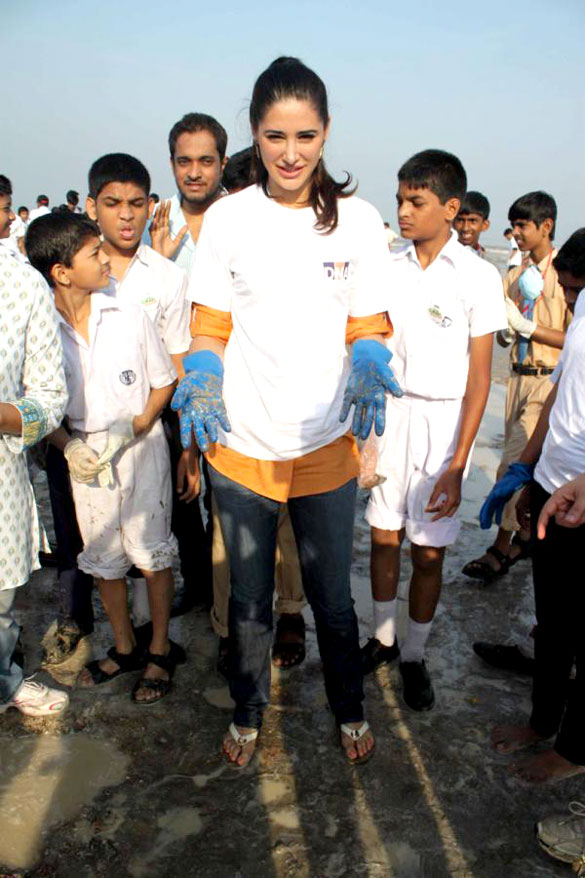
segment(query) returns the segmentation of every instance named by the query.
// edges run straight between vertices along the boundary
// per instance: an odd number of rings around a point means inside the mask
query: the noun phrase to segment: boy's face
[[[214,137],[209,131],[202,130],[197,132],[185,132],[178,137],[175,146],[174,155],[171,159],[171,167],[178,188],[184,201],[192,204],[203,205],[210,203],[217,197],[221,183],[222,170],[227,160],[221,162]]]
[[[106,185],[95,199],[88,197],[86,204],[86,210],[91,219],[96,220],[106,242],[121,251],[135,251],[139,245],[148,219],[152,210],[152,205],[146,192],[134,183],[113,182]]]
[[[442,237],[457,215],[460,205],[460,199],[453,198],[442,204],[436,194],[427,188],[417,188],[408,186],[405,182],[400,182],[397,194],[397,215],[401,234],[403,238],[417,242],[430,241]]]
[[[567,306],[570,312],[574,313],[575,306],[579,295],[585,286],[585,277],[577,278],[571,272],[565,271],[559,271],[558,276],[559,282],[563,289]]]
[[[550,239],[550,234],[552,230],[552,220],[547,219],[538,227],[534,221],[530,220],[517,219],[513,221],[512,234],[517,243],[519,250],[523,252],[529,252],[535,249],[544,241]]]
[[[11,196],[7,195],[0,195],[0,239],[9,237],[10,231],[10,226],[15,217],[11,204]]]
[[[63,286],[89,292],[105,288],[109,283],[109,259],[103,248],[102,243],[98,237],[92,237],[87,239],[73,258],[71,266],[55,265],[52,270],[53,279],[58,283]]]
[[[19,209],[18,214],[21,220],[25,223],[27,223],[29,218],[29,210],[26,208],[24,208],[20,210]]]
[[[481,233],[489,228],[489,220],[485,220],[482,215],[475,213],[467,213],[463,214],[459,213],[454,222],[454,227],[458,235],[459,242],[463,245],[477,249],[479,244],[479,240]]]

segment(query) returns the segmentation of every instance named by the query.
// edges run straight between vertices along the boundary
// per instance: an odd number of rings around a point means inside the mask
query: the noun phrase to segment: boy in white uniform
[[[455,542],[460,526],[455,517],[461,498],[461,487],[489,391],[493,333],[507,324],[499,274],[494,267],[461,245],[451,227],[466,191],[466,174],[457,157],[437,150],[428,150],[412,157],[399,171],[398,218],[402,236],[413,243],[391,257],[392,280],[388,288],[387,306],[395,330],[390,344],[396,377],[405,392],[403,398],[387,397],[387,427],[379,445],[378,471],[387,481],[372,490],[365,517],[372,526],[371,574],[374,603],[374,635],[361,651],[365,673],[400,656],[405,701],[414,710],[428,710],[434,705],[434,692],[424,660],[424,651],[440,592],[445,547]],[[395,626],[401,543],[405,535],[411,540],[413,566],[408,633],[399,653],[395,638]]]
[[[156,327],[160,339],[171,358],[179,376],[183,375],[182,360],[190,345],[190,306],[186,298],[187,276],[182,269],[141,241],[153,205],[149,198],[151,181],[147,168],[135,157],[122,153],[103,155],[94,162],[89,172],[86,208],[88,215],[98,223],[104,240],[104,249],[110,260],[110,282],[106,292],[122,301],[140,306],[148,315]],[[209,552],[198,503],[196,499],[199,489],[199,473],[195,453],[182,453],[178,437],[178,418],[169,410],[162,415],[171,435],[169,442],[172,468],[177,484],[173,486],[173,513],[172,528],[178,539],[181,571],[184,582],[182,612],[188,611],[197,601],[211,602],[211,569]],[[142,611],[135,601],[135,611]]]
[[[95,291],[107,287],[109,263],[101,245],[96,224],[70,212],[41,217],[28,231],[27,248],[31,262],[54,288],[57,308],[61,315],[61,329],[70,399],[67,410],[69,432],[62,426],[50,437],[63,452],[70,469],[76,513],[85,548],[77,558],[80,569],[96,578],[116,640],[106,659],[90,663],[81,676],[82,685],[100,685],[127,671],[145,668],[144,675],[132,692],[135,703],[150,704],[167,693],[176,662],[185,658],[182,650],[168,640],[168,625],[173,589],[171,565],[177,546],[170,527],[171,509],[170,463],[166,438],[159,417],[175,386],[176,372],[158,338],[154,326],[142,310]],[[149,651],[137,646],[127,608],[125,572],[134,563],[147,580],[153,628]]]

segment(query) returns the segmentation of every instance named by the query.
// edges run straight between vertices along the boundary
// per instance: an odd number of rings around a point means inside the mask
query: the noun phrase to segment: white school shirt
[[[89,345],[61,316],[60,320],[69,402],[66,413],[72,429],[92,433],[104,431],[116,420],[140,415],[144,410],[151,388],[157,389],[171,384],[176,379],[176,372],[168,354],[159,340],[155,327],[140,307],[119,302],[111,296],[100,292],[91,293],[91,312],[89,322]]]
[[[522,254],[518,247],[518,245],[514,238],[509,239],[509,245],[508,268],[511,268],[519,266],[522,264]]]
[[[547,492],[552,493],[561,486],[585,472],[585,397],[583,389],[585,385],[585,315],[578,318],[576,314],[567,333],[561,359],[552,377],[553,381],[559,375],[557,396],[550,413],[549,427],[543,446],[542,452],[534,473],[534,478]]]
[[[111,276],[109,286],[104,292],[124,302],[140,306],[150,318],[156,327],[160,338],[169,354],[179,354],[187,351],[190,344],[190,308],[186,298],[187,278],[185,272],[147,245],[141,244],[121,281]]]
[[[45,205],[41,205],[36,208],[32,209],[29,213],[29,219],[27,224],[27,228],[32,221],[40,217],[51,213],[50,208]]]
[[[387,344],[393,354],[391,366],[400,385],[407,394],[432,399],[458,399],[464,396],[468,375],[470,339],[505,328],[507,323],[501,278],[496,268],[459,243],[455,231],[436,258],[424,271],[421,267],[413,243],[390,255],[390,282],[386,304],[395,332]]]
[[[223,395],[232,431],[220,434],[220,443],[254,459],[291,460],[334,441],[348,430],[338,419],[349,367],[345,341],[347,318],[381,313],[387,309],[389,252],[382,217],[371,205],[355,197],[339,200],[339,225],[329,236],[315,230],[314,210],[285,208],[266,196],[260,187],[253,186],[215,202],[206,212],[190,278],[188,298],[193,302],[232,314],[233,329],[225,351]]]

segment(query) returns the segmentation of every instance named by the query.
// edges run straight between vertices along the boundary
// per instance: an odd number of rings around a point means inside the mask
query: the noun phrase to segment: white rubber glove
[[[523,316],[514,302],[509,297],[505,297],[507,316],[509,327],[523,337],[527,339],[531,338],[538,324],[534,321],[528,319]]]
[[[133,418],[121,419],[112,423],[108,429],[108,435],[106,445],[98,459],[98,463],[101,467],[105,468],[119,451],[134,440]]]
[[[71,477],[77,482],[86,484],[92,482],[98,474],[101,468],[98,459],[98,454],[79,438],[74,438],[67,443],[63,452],[68,464]]]

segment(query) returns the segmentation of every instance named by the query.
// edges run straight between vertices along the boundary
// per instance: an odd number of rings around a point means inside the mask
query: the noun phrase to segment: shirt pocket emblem
[[[446,328],[450,327],[452,323],[452,319],[449,317],[444,315],[438,305],[433,305],[428,309],[428,313],[432,321],[440,327],[442,328]]]
[[[136,382],[136,373],[132,370],[123,370],[119,375],[119,379],[122,384],[126,385],[130,385]]]

